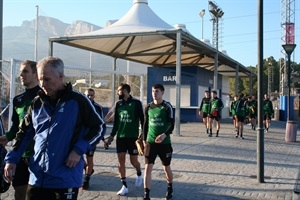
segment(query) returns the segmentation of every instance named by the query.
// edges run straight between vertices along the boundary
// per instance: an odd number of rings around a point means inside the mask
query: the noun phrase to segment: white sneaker
[[[135,185],[136,187],[140,187],[142,185],[143,181],[143,180],[141,176],[139,176],[136,178]]]
[[[122,196],[128,193],[129,192],[128,188],[127,188],[123,185],[121,189],[117,192],[117,195],[121,195]]]

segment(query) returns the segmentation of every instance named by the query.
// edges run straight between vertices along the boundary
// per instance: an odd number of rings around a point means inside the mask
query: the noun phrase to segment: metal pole
[[[16,75],[16,60],[12,59],[11,60],[10,65],[11,63],[11,68],[10,75],[11,73],[10,81],[11,79],[10,90],[10,102],[9,102],[11,106],[9,108],[9,119],[11,119],[13,112],[13,99],[15,96],[15,81],[12,81],[15,79]],[[9,129],[11,126],[11,122],[12,124],[11,120],[8,120],[8,125]]]
[[[252,84],[253,80],[253,76],[252,69],[251,67],[250,81],[250,87],[249,85],[250,91],[250,96],[254,95],[252,93],[252,86],[253,82]]]
[[[37,61],[38,52],[37,48],[38,50],[38,23],[39,11],[39,7],[40,6],[36,5],[37,10],[36,11],[36,17],[35,32],[35,53],[34,60]]]
[[[204,37],[204,21],[205,9],[202,9],[199,14],[202,19],[202,41]]]
[[[0,25],[1,29],[0,34],[0,61],[1,59],[0,66],[0,71],[2,71],[2,62],[3,64],[2,60],[3,54],[2,56],[3,52],[3,0],[0,0]],[[2,73],[0,73],[0,82],[1,86],[3,84],[2,79],[3,75],[2,77]],[[0,93],[2,92],[0,88]]]
[[[236,66],[236,71],[235,84],[235,95],[238,95],[238,90],[239,80],[238,82],[239,78],[238,80],[239,76],[238,75],[239,69],[239,65]]]
[[[53,43],[50,39],[49,41],[49,47],[48,52],[48,56],[53,56],[53,50],[54,46],[53,48]]]
[[[140,77],[140,100],[143,104],[144,96],[144,77],[142,74]]]
[[[218,86],[217,87],[218,83],[218,51],[217,51],[214,56],[214,77],[213,84],[214,82],[213,89],[214,90],[218,91],[217,90]],[[219,93],[218,94],[219,96]]]
[[[91,51],[90,51],[89,58],[89,65],[90,69],[89,78],[89,86],[91,89],[92,85],[92,69],[91,71],[92,67],[92,56],[93,52]],[[91,26],[91,33],[93,30],[93,26]]]
[[[116,73],[115,74],[116,68],[116,62],[117,58],[114,58],[113,60],[113,64],[112,69],[113,67],[112,82],[112,92],[111,90],[112,99],[111,106],[113,107],[115,104],[115,87]]]
[[[271,93],[271,68],[272,64],[270,62],[268,65],[268,94],[270,97]]]
[[[288,92],[287,107],[287,122],[290,121],[290,77],[291,79],[290,74],[290,59],[291,55],[289,53],[288,55],[288,64],[287,68],[288,78]]]
[[[263,119],[263,111],[262,113],[263,107],[263,55],[263,0],[258,0],[258,96],[258,119],[257,140],[257,179],[259,183],[264,183],[264,138]]]
[[[177,34],[176,47],[176,98],[175,117],[175,134],[178,136],[180,136],[180,106],[181,88],[181,30],[178,30]]]
[[[204,16],[202,16],[202,39],[204,39],[204,30],[203,32],[204,24],[203,26],[204,20]]]

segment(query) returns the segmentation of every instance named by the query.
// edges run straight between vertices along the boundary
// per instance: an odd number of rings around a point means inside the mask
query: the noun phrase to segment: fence
[[[92,87],[95,91],[95,101],[104,107],[110,109],[114,104],[117,99],[116,92],[116,87],[121,83],[128,83],[131,87],[131,94],[135,97],[140,99],[145,104],[146,95],[144,91],[147,91],[146,86],[146,75],[142,74],[136,74],[123,72],[103,70],[94,68],[84,67],[69,66],[65,66],[65,81],[72,83],[74,89],[83,92],[87,89]],[[10,121],[12,113],[12,106],[12,101],[14,96],[21,93],[25,90],[20,81],[19,75],[20,65],[22,61],[12,59],[8,61],[3,60],[1,61],[2,65],[1,74],[0,100],[1,110],[2,111],[1,116],[6,130],[11,126]]]

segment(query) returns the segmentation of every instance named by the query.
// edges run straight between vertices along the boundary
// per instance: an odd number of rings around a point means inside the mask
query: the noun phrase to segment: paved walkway
[[[207,137],[203,124],[197,123],[189,123],[181,124],[181,136],[172,136],[174,152],[172,163],[172,168],[174,175],[174,200],[215,200],[223,199],[228,200],[251,199],[269,199],[300,200],[299,196],[293,192],[294,185],[299,167],[300,163],[300,147],[299,142],[284,142],[285,130],[285,122],[277,121],[272,121],[269,133],[265,133],[264,169],[265,179],[265,183],[259,183],[255,177],[258,171],[257,162],[257,143],[256,138],[257,132],[252,130],[248,125],[244,127],[244,140],[234,138],[233,127],[230,120],[223,120],[219,137]],[[96,199],[103,200],[142,200],[143,188],[136,188],[134,185],[136,174],[127,160],[127,179],[129,190],[129,195],[122,197],[115,194],[121,187],[121,183],[118,177],[117,158],[115,151],[115,142],[108,150],[104,150],[101,143],[98,147],[95,157],[95,174],[91,177],[90,190],[86,191],[80,190],[79,200],[92,200]],[[153,169],[153,179],[151,193],[151,200],[163,199],[167,187],[159,158]],[[13,198],[13,190],[12,188],[6,193],[1,195],[1,199],[9,200]],[[143,157],[139,157],[142,164],[144,162]],[[300,142],[300,136],[298,130],[298,139]]]

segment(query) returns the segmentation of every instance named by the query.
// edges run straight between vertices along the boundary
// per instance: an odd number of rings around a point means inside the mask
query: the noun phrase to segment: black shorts
[[[95,146],[91,149],[93,150],[88,151],[86,154],[86,156],[91,157],[95,156],[94,155],[95,150],[96,152],[96,146]]]
[[[78,192],[79,188],[43,188],[35,187],[30,185],[28,186],[27,195],[27,200],[57,200],[55,199],[62,200],[77,200]]]
[[[23,186],[28,184],[29,180],[29,168],[28,170],[29,164],[28,166],[29,161],[28,158],[21,158],[19,162],[17,163],[16,168],[15,175],[12,182],[13,187],[19,186]]]
[[[265,114],[264,115],[264,121],[267,120],[271,120],[271,114],[267,114],[269,113]]]
[[[236,120],[239,122],[244,122],[245,118],[245,116],[236,116]]]
[[[126,152],[124,153],[128,152],[129,155],[138,155],[138,152],[137,147],[135,143],[135,141],[138,139],[136,138],[117,138],[116,143],[116,145],[117,153]]]
[[[257,115],[255,113],[253,114],[249,114],[249,117],[252,119],[256,119]]]
[[[208,113],[207,112],[203,112],[202,116],[203,118],[207,118],[208,117]]]
[[[150,147],[149,156],[145,156],[145,163],[148,164],[154,164],[157,156],[159,156],[163,166],[169,166],[171,163],[173,149],[171,145],[172,144],[161,144],[153,143],[155,144],[150,144]]]
[[[208,116],[212,119],[215,119],[216,121],[220,121],[220,117],[221,118],[219,113],[218,112],[217,116],[211,116],[213,115]]]

